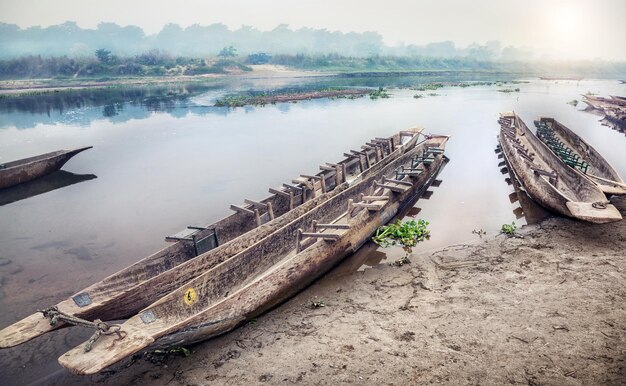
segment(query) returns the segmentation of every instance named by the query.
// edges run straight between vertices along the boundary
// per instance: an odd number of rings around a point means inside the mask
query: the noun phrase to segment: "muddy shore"
[[[308,71],[292,70],[283,66],[267,65],[251,65],[253,71],[221,74],[188,75],[172,76],[152,76],[112,78],[104,80],[84,78],[72,79],[34,79],[0,80],[0,95],[10,95],[30,93],[37,93],[58,92],[68,90],[95,89],[125,86],[138,86],[161,85],[200,82],[198,83],[214,82],[229,78],[269,78],[292,77],[312,77],[330,75],[325,73]]]
[[[416,250],[410,257],[411,263],[400,267],[389,264],[394,255],[401,256],[401,251],[385,251],[389,259],[378,262],[364,261],[362,256],[385,255],[378,252],[357,253],[334,271],[286,303],[249,324],[218,338],[190,347],[191,355],[149,356],[126,360],[102,374],[91,377],[75,377],[66,373],[51,375],[46,384],[117,384],[148,383],[156,385],[265,384],[330,384],[345,383],[368,384],[509,384],[542,385],[625,384],[626,376],[626,222],[596,225],[560,218],[550,218],[540,223],[518,229],[515,237],[490,235],[471,244],[456,245],[435,251]],[[626,215],[626,198],[612,199],[622,213]],[[312,303],[321,301],[325,307],[313,307]]]

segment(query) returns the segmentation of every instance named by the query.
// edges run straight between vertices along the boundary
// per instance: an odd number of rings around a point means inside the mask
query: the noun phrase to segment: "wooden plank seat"
[[[535,174],[540,175],[547,176],[551,184],[555,185],[558,180],[558,174],[554,171],[550,172],[534,166],[529,167],[531,168]]]
[[[426,147],[425,153],[436,154],[443,154],[445,150],[440,148],[430,147]]]
[[[215,228],[211,228],[195,226],[188,226],[187,228],[173,235],[165,237],[165,241],[172,242],[187,241],[193,243],[195,256],[199,255],[217,247],[218,245],[217,233]]]
[[[389,196],[385,195],[381,195],[377,196],[376,195],[372,196],[363,196],[361,197],[363,201],[384,201],[389,200]]]
[[[398,193],[402,193],[409,189],[411,189],[407,186],[401,185],[393,185],[386,183],[380,183],[376,181],[374,183],[376,187],[380,187],[388,189],[393,192]]]

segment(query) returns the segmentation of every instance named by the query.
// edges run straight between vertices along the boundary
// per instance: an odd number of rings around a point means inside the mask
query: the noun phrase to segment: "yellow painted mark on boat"
[[[184,296],[184,300],[185,304],[190,305],[194,304],[197,300],[197,294],[194,288],[188,288],[185,292]]]

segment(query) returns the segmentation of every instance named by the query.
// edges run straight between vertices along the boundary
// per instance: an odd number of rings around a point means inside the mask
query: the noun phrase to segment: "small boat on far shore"
[[[606,223],[618,221],[622,219],[620,212],[608,201],[605,195],[598,186],[581,173],[567,165],[530,131],[523,121],[514,113],[502,113],[499,120],[500,128],[499,139],[504,156],[518,179],[530,197],[541,205],[562,215],[594,223]]]
[[[30,181],[49,174],[58,170],[75,155],[93,147],[91,146],[81,148],[72,150],[61,150],[43,154],[38,156],[31,157],[0,164],[0,189],[6,188]]]
[[[626,195],[626,184],[617,172],[605,158],[596,150],[570,129],[552,118],[542,117],[539,120],[534,122],[537,129],[537,136],[558,156],[569,166],[578,170],[598,186],[607,195]]]
[[[570,80],[579,81],[583,79],[583,77],[579,77],[571,76],[573,77],[564,76],[558,77],[560,76],[548,77],[550,76],[546,76],[544,77],[540,77],[541,80]]]

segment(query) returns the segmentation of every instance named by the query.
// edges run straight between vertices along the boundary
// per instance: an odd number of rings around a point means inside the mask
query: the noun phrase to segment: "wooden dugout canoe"
[[[370,176],[288,224],[267,238],[253,245],[247,250],[212,268],[154,303],[120,326],[125,336],[118,340],[117,336],[102,336],[88,353],[80,346],[61,356],[58,361],[65,367],[76,374],[93,374],[139,351],[160,346],[178,346],[204,340],[229,331],[246,321],[270,309],[295,294],[338,263],[342,258],[358,249],[382,225],[391,219],[418,194],[422,193],[431,183],[446,160],[443,152],[448,136],[434,136],[420,144],[414,149],[389,163],[378,174]],[[347,197],[359,197],[355,202]]]
[[[562,124],[552,118],[542,117],[536,122],[538,137],[558,156],[563,159],[571,167],[585,167],[583,174],[598,186],[606,195],[622,195],[626,194],[626,184],[617,172],[603,156],[574,132]]]
[[[337,164],[322,165],[323,171],[314,176],[300,177],[278,189],[270,189],[274,194],[258,202],[249,200],[247,204],[232,207],[235,213],[206,227],[195,227],[193,238],[173,238],[174,243],[159,251],[81,291],[56,305],[57,309],[66,314],[89,320],[118,320],[128,318],[169,292],[207,270],[241,252],[322,203],[373,174],[377,174],[385,165],[414,148],[422,129],[413,129],[400,132],[388,138],[374,139],[359,150],[354,150]],[[61,322],[51,325],[50,320],[37,312],[11,325],[0,331],[0,348],[13,347],[58,328],[69,326]]]
[[[75,155],[93,147],[91,146],[81,148],[72,150],[60,150],[36,156],[0,164],[0,189],[17,185],[46,175],[58,170]]]
[[[503,153],[516,176],[530,197],[541,205],[563,215],[595,223],[607,223],[621,220],[622,216],[616,208],[607,201],[603,192],[593,183],[577,171],[569,167],[532,133],[520,118],[514,113],[502,113],[499,122],[501,126],[499,137]]]

